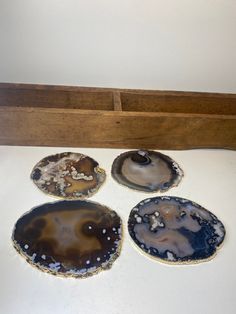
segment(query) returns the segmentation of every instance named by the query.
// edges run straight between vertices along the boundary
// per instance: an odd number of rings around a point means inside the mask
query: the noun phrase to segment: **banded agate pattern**
[[[93,202],[77,200],[78,201],[61,201],[53,203],[47,203],[40,206],[36,207],[21,217],[17,222],[14,229],[12,238],[15,249],[32,265],[43,271],[56,275],[81,278],[93,275],[101,270],[109,269],[119,255],[121,247],[122,231],[122,225],[121,220],[117,213],[102,205]]]
[[[164,262],[173,263],[194,263],[210,259],[215,255],[216,251],[223,242],[225,235],[225,229],[223,224],[214,214],[197,204],[189,200],[177,197],[165,196],[150,198],[142,201],[133,208],[130,214],[128,222],[128,230],[131,237],[138,247],[150,256]]]
[[[161,153],[154,151],[140,150],[135,151],[129,151],[124,153],[120,155],[115,159],[113,163],[111,172],[114,179],[119,183],[133,189],[145,192],[158,192],[156,191],[164,192],[173,187],[178,185],[181,180],[183,176],[183,172],[177,163],[169,157]]]
[[[92,158],[82,154],[78,153],[65,152],[63,153],[47,156],[37,163],[33,169],[31,174],[31,178],[38,188],[47,194],[66,199],[83,199],[91,196],[96,193],[105,180],[106,176],[105,171],[99,167],[98,163]]]

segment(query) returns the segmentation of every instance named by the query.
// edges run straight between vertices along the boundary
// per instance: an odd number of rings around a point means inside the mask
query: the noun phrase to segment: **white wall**
[[[231,92],[236,92],[236,0],[83,0],[0,0],[0,82],[16,82],[116,87],[206,91]]]

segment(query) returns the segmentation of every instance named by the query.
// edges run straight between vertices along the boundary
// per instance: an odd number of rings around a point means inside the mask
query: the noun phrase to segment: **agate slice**
[[[216,251],[223,242],[225,235],[225,229],[221,221],[209,211],[197,204],[189,200],[183,198],[163,196],[147,199],[141,202],[131,211],[128,222],[128,227],[129,233],[134,242],[146,253],[150,256],[164,262],[180,264],[195,263],[202,261],[211,259],[215,255]]]
[[[129,151],[122,154],[117,157],[114,161],[112,167],[112,176],[117,182],[130,188],[146,192],[158,192],[156,191],[164,192],[174,186],[177,186],[181,180],[183,176],[183,172],[180,168],[176,162],[169,157],[165,155],[155,151],[149,151],[140,150],[136,151]]]
[[[33,209],[21,217],[17,222],[14,229],[12,237],[15,249],[32,265],[43,271],[56,275],[68,277],[75,277],[82,278],[90,276],[102,270],[109,269],[120,253],[122,232],[121,220],[117,213],[104,206],[97,203],[87,201],[75,200],[73,201],[62,201],[44,204]]]
[[[92,196],[100,187],[105,180],[105,171],[99,167],[97,162],[93,159],[85,155],[78,153],[66,152],[46,157],[37,163],[33,169],[31,174],[31,178],[38,188],[44,192],[53,196],[71,199],[83,199]]]

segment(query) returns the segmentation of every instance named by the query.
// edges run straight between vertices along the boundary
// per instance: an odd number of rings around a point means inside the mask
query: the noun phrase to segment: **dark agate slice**
[[[129,151],[124,153],[120,155],[115,159],[113,163],[111,172],[113,177],[117,182],[130,188],[146,192],[158,192],[156,191],[165,192],[170,188],[177,185],[181,180],[183,176],[183,172],[180,168],[176,162],[169,157],[161,153],[154,151],[149,151],[139,150],[137,151]]]
[[[12,237],[15,249],[32,265],[35,266],[41,270],[55,275],[59,275],[67,277],[85,277],[90,276],[102,270],[109,269],[114,261],[119,255],[121,247],[122,227],[120,218],[117,213],[102,205],[93,202],[76,200],[78,201],[62,201],[44,204],[33,209],[21,217],[17,222],[14,229]]]
[[[217,249],[223,242],[225,235],[225,229],[221,221],[209,211],[197,204],[189,200],[176,197],[162,196],[164,197],[156,197],[144,200],[131,210],[128,222],[128,229],[131,237],[138,246],[147,254],[164,262],[173,263],[194,263],[210,259],[215,255]]]
[[[53,196],[71,199],[83,199],[91,196],[97,191],[105,180],[105,171],[99,167],[97,162],[88,156],[78,153],[66,152],[46,157],[37,163],[31,174],[31,178],[38,188],[44,192]]]

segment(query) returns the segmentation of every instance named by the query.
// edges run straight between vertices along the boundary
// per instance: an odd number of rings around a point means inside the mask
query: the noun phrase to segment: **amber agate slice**
[[[14,246],[19,253],[32,265],[43,271],[56,275],[81,278],[93,275],[101,270],[109,269],[120,253],[122,232],[121,219],[115,212],[104,206],[93,202],[76,200],[78,201],[62,201],[44,204],[33,209],[21,217],[17,222],[14,229],[12,237]]]
[[[117,157],[114,161],[112,167],[112,176],[117,182],[130,188],[146,192],[158,192],[156,191],[164,192],[174,186],[177,186],[183,176],[183,172],[180,168],[176,162],[169,157],[165,155],[155,151],[149,151],[139,150],[137,151],[129,151],[122,154]]]
[[[66,152],[46,157],[37,163],[33,169],[30,177],[39,189],[48,194],[58,197],[72,199],[83,199],[92,196],[100,187],[105,180],[105,171],[99,167],[97,162],[88,156],[78,153]]]
[[[134,242],[147,254],[161,261],[171,263],[196,263],[202,261],[211,259],[215,255],[216,251],[223,242],[225,235],[225,229],[221,221],[209,211],[197,204],[189,200],[183,198],[163,196],[147,199],[141,202],[131,211],[128,222],[128,227],[129,233]]]

